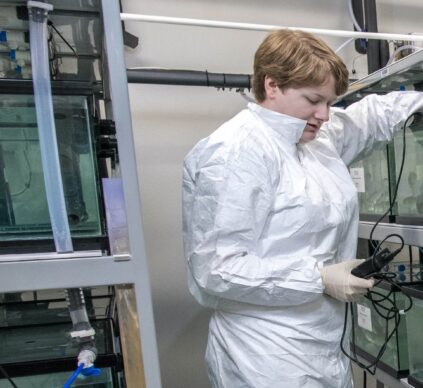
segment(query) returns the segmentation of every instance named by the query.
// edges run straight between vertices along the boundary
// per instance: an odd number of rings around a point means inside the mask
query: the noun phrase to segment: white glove
[[[362,259],[356,259],[324,267],[319,269],[324,287],[324,292],[336,299],[345,302],[350,302],[358,299],[365,294],[369,288],[373,287],[374,283],[374,279],[366,279],[357,277],[351,274],[352,269],[366,260]]]

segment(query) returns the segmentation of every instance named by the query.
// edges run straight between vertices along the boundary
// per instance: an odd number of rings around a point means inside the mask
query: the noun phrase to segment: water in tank
[[[396,177],[390,183],[393,185],[400,175],[404,151],[404,137],[405,139],[405,154],[401,178],[398,188],[398,192],[394,214],[397,216],[397,223],[414,223],[421,224],[423,221],[423,115],[419,114],[410,120],[410,123],[405,130],[405,138],[403,131],[398,132],[394,139],[394,157],[391,163],[390,168]]]
[[[404,290],[407,294],[411,296],[413,301],[413,306],[411,310],[407,312],[407,317],[406,322],[408,342],[409,364],[409,370],[408,382],[414,386],[420,387],[423,386],[423,354],[421,350],[423,346],[423,337],[421,334],[421,326],[423,319],[423,288],[422,284],[418,284],[407,286]]]
[[[52,233],[45,190],[34,101],[33,95],[18,95],[2,94],[0,98],[0,241],[10,240],[43,239],[52,237]],[[67,213],[72,237],[91,237],[100,236],[102,232],[99,202],[99,189],[87,96],[63,96],[53,95],[54,114]]]
[[[354,304],[355,318],[354,322],[355,344],[361,351],[361,355],[369,361],[376,359],[386,340],[386,332],[387,320],[378,314],[381,312],[387,316],[387,311],[380,307],[376,309],[368,299],[364,298]],[[409,363],[408,358],[408,349],[406,325],[406,317],[402,316],[397,330],[389,340],[380,362],[378,366],[393,376],[398,377],[408,372]],[[380,287],[374,287],[373,291],[379,294],[375,299],[381,299],[385,296],[389,295],[391,299],[395,301],[397,308],[401,309],[408,305],[406,297],[399,291],[389,292],[393,289],[390,286]],[[391,333],[396,324],[395,319],[388,320],[388,333]],[[384,308],[389,309],[394,306],[386,301],[380,301]]]
[[[357,188],[360,213],[360,219],[365,220],[375,220],[385,213],[389,208],[389,177],[387,157],[387,151],[386,146],[373,151],[369,156],[349,166],[351,176]]]

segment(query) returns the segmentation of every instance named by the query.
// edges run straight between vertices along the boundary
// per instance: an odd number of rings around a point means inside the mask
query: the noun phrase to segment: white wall
[[[208,387],[203,358],[206,343],[208,312],[197,305],[187,290],[185,266],[182,250],[181,227],[181,174],[183,157],[196,142],[207,135],[245,106],[245,101],[234,92],[220,91],[210,88],[167,86],[152,86],[131,84],[129,88],[143,208],[144,224],[153,291],[153,298],[163,384],[163,388],[199,388]],[[127,68],[141,66],[233,73],[251,73],[253,52],[264,37],[265,32],[254,32],[130,22],[125,22],[126,29],[140,38],[140,46],[134,50],[126,49]],[[352,30],[352,24],[348,15],[347,0],[218,0],[123,0],[123,12],[279,25]],[[378,0],[379,31],[401,33],[419,31],[423,10],[422,0]],[[348,48],[340,53],[350,69],[354,58],[360,78],[366,74],[366,61]],[[346,39],[321,37],[334,49]]]

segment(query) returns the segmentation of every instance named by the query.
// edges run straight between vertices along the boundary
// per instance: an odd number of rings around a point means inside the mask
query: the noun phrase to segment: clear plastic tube
[[[47,199],[55,246],[58,253],[72,252],[73,249],[66,209],[59,159],[58,149],[53,111],[48,55],[47,12],[52,9],[51,5],[34,1],[28,1],[31,58],[32,66],[34,92],[39,139]]]
[[[397,48],[390,57],[386,65],[387,66],[394,62],[395,62],[396,56],[399,53],[404,50],[408,49],[412,49],[418,51],[422,50],[422,48],[414,45],[404,45]]]

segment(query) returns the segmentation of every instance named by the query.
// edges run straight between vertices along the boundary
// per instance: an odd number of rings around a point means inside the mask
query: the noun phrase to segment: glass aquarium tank
[[[353,179],[365,182],[359,187],[357,184],[360,206],[360,219],[366,221],[374,221],[378,215],[382,215],[389,207],[389,195],[393,195],[401,164],[403,152],[403,135],[400,131],[388,146],[386,151],[375,151],[366,159],[349,167],[363,169],[364,171],[356,170],[351,172]],[[406,129],[406,153],[404,169],[398,191],[398,196],[388,220],[384,221],[407,225],[423,225],[423,122],[422,111]],[[423,91],[423,50],[419,50],[349,85],[348,91],[335,102],[334,106],[345,108],[371,94],[383,95],[395,91]],[[389,180],[389,189],[385,186]]]
[[[362,298],[353,306],[355,315],[354,323],[355,345],[355,349],[357,354],[370,362],[375,361],[382,347],[385,342],[386,320],[378,314],[373,305],[367,298]],[[404,377],[408,375],[409,362],[408,357],[408,349],[406,323],[406,314],[401,317],[397,331],[388,342],[386,349],[377,365],[378,368],[397,378]],[[372,289],[384,296],[391,293],[390,298],[394,300],[397,308],[402,309],[408,307],[408,301],[407,297],[387,284],[382,283]],[[388,325],[388,334],[392,331],[395,326],[395,319],[390,319]],[[387,308],[391,308],[393,305],[386,301],[380,303]],[[351,353],[353,349],[353,344],[351,344]]]
[[[389,190],[389,177],[387,148],[385,147],[375,150],[368,156],[364,159],[357,162],[349,166],[351,176],[357,188],[358,194],[360,216],[360,220],[375,221],[381,217],[389,208],[390,203]]]
[[[57,359],[66,357],[75,358],[78,354],[78,344],[71,338],[69,334],[72,330],[72,322],[66,323],[35,324],[30,326],[2,327],[0,331],[0,340],[2,344],[0,351],[0,358],[2,365],[11,363],[24,362],[32,362],[38,360],[42,360]],[[95,337],[96,345],[99,355],[112,352],[111,337],[110,333],[112,329],[110,320],[91,320],[91,324],[96,333]]]
[[[423,114],[419,113],[410,120],[410,123],[405,130],[405,154],[404,165],[401,179],[399,184],[395,210],[396,222],[400,224],[423,224]],[[395,175],[395,179],[392,179],[392,185],[397,181],[400,171],[403,153],[404,139],[404,134],[403,130],[395,135],[393,146],[394,154],[395,166],[390,166]],[[394,184],[392,190],[396,189]]]
[[[68,305],[65,296],[65,290],[42,290],[28,292],[0,294],[0,331],[5,327],[10,327],[27,326],[29,322],[33,325],[41,325],[61,323],[67,323],[71,321]],[[106,319],[110,317],[113,312],[111,311],[114,298],[114,291],[113,287],[104,287],[92,287],[83,289],[88,318],[92,320]]]
[[[33,387],[58,388],[63,387],[73,373],[71,372],[58,372],[56,373],[44,374],[20,377],[14,377],[13,382],[20,388],[35,388]],[[79,375],[76,380],[72,383],[71,387],[98,388],[114,388],[121,387],[112,368],[102,368],[99,376],[91,377],[86,377]],[[0,382],[0,388],[10,388],[11,386],[10,382],[3,378]]]
[[[52,233],[45,189],[34,100],[33,95],[21,94],[0,94],[0,242],[22,240],[52,239]],[[92,136],[92,124],[90,118],[87,96],[71,95],[53,95],[53,104],[58,147],[67,213],[72,237],[97,237],[102,235],[102,222],[99,199],[99,182]]]
[[[65,294],[63,289],[54,289],[0,294],[0,363],[18,387],[62,387],[76,368],[76,357],[80,349],[78,342],[71,338],[70,333],[73,329]],[[72,386],[100,388],[121,387],[118,376],[123,366],[118,344],[118,333],[115,326],[116,317],[114,307],[114,288],[109,286],[83,288],[87,312],[91,324],[95,332],[95,345],[98,352],[95,366],[101,369],[101,376],[88,378],[83,376],[78,377]],[[0,375],[0,388],[11,386],[7,379]]]
[[[422,330],[421,330],[423,319],[423,284],[413,285],[404,288],[404,292],[411,296],[413,301],[413,307],[407,314],[407,322],[406,322],[408,342],[409,364],[409,371],[408,382],[415,387],[423,387],[423,355],[422,351],[423,345],[423,337],[421,334]]]
[[[2,344],[0,351],[0,361],[2,366],[18,386],[39,387],[62,387],[76,368],[76,360],[79,350],[79,344],[69,336],[72,329],[72,322],[64,323],[34,324],[24,326],[4,327],[0,329],[0,340]],[[115,350],[113,319],[92,320],[91,324],[95,332],[95,345],[98,351],[95,366],[101,369],[101,373],[99,377],[85,378],[81,376],[71,386],[78,386],[102,388],[117,387],[113,381],[111,370],[117,371],[121,370],[122,364],[118,355]],[[11,384],[6,380],[0,380],[0,388],[5,384]]]
[[[103,31],[101,20],[101,5],[99,0],[81,0],[77,1],[52,0],[48,2],[53,5],[53,12],[49,13],[49,22],[47,26],[49,37],[49,56],[51,77],[55,80],[83,80],[92,82],[101,81],[102,75]],[[0,2],[0,12],[2,16],[0,30],[2,34],[0,42],[0,78],[7,79],[30,79],[32,75],[32,70],[28,39],[29,25],[23,14],[23,3],[8,1]],[[16,15],[21,13],[22,17],[15,20]]]

